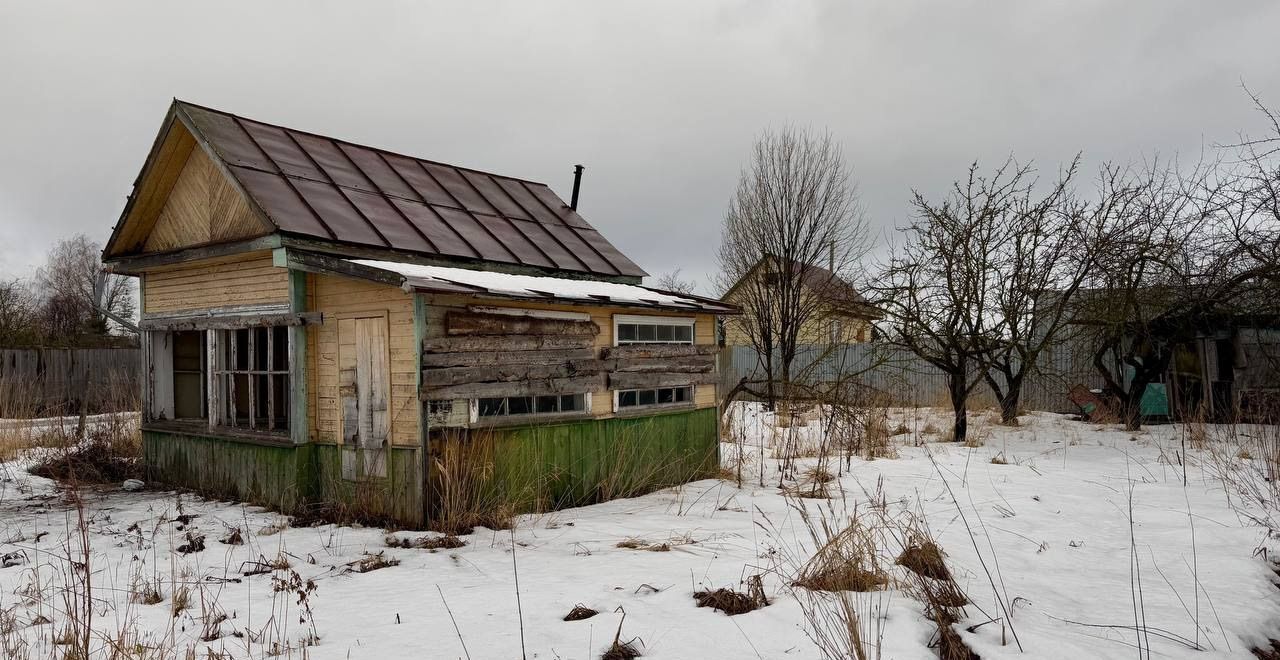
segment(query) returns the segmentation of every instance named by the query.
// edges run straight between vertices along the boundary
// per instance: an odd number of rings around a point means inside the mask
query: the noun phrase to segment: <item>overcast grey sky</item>
[[[864,207],[880,238],[908,219],[911,188],[939,196],[972,160],[997,161],[1011,153],[1051,169],[1081,150],[1091,165],[1106,159],[1137,160],[1153,152],[1197,156],[1203,147],[1261,127],[1240,82],[1280,107],[1280,1],[979,2],[354,2],[0,2],[0,276],[22,275],[39,262],[52,241],[81,231],[102,242],[110,233],[172,96],[267,121],[425,157],[547,182],[567,199],[575,162],[587,165],[580,211],[612,241],[653,275],[678,267],[707,287],[723,212],[751,142],[763,128],[789,123],[829,128],[843,144],[862,191]]]

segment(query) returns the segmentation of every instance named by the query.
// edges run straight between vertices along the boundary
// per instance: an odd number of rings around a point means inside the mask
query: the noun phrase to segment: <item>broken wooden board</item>
[[[713,371],[715,367],[715,357],[710,355],[694,355],[665,358],[632,358],[608,360],[611,371],[628,372],[659,372],[682,373],[704,373]]]
[[[423,387],[440,387],[472,383],[507,382],[553,378],[567,378],[581,375],[602,373],[605,369],[606,363],[600,360],[578,360],[553,364],[526,364],[506,363],[489,366],[474,366],[434,369],[424,369],[422,377]]]
[[[716,354],[718,348],[714,345],[666,344],[634,344],[621,346],[607,347],[603,350],[602,357],[622,359],[637,358],[659,358]]]
[[[446,333],[451,336],[520,335],[555,335],[592,337],[600,333],[599,325],[591,321],[470,312],[451,311],[446,314]]]
[[[717,376],[712,373],[655,373],[633,372],[616,372],[609,375],[609,384],[610,388],[619,390],[685,386],[690,385],[709,384],[717,382]]]
[[[422,400],[443,399],[469,399],[493,397],[528,396],[587,393],[604,389],[604,375],[597,375],[527,380],[511,382],[477,383],[437,387],[433,388],[424,383],[420,395]]]
[[[595,358],[595,350],[583,349],[512,351],[439,353],[429,353],[421,355],[421,363],[424,368],[455,367],[464,367],[507,364],[552,364],[591,359]]]
[[[530,351],[592,348],[593,338],[585,335],[533,335],[517,334],[515,335],[483,336],[462,336],[424,339],[422,343],[422,352],[429,353],[475,352],[490,351]]]

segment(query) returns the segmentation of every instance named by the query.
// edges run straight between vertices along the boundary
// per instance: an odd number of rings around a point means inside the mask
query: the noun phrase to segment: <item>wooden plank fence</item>
[[[946,377],[939,369],[907,351],[873,343],[837,346],[805,346],[800,348],[792,369],[793,377],[812,383],[832,382],[845,378],[853,378],[887,396],[893,405],[908,407],[950,406]],[[1067,398],[1067,391],[1077,382],[1092,388],[1101,387],[1101,380],[1089,364],[1087,354],[1071,344],[1062,344],[1042,354],[1040,374],[1029,376],[1023,387],[1022,404],[1023,409],[1068,413],[1077,409]],[[733,346],[722,349],[720,356],[721,389],[726,392],[744,377],[758,378],[763,372],[762,364],[754,348],[749,346]],[[996,402],[987,385],[979,384],[970,400],[973,407],[995,406]],[[775,363],[775,378],[779,371]]]
[[[0,349],[0,418],[62,415],[80,413],[82,405],[88,414],[138,409],[140,354],[138,348],[31,348],[27,349]]]

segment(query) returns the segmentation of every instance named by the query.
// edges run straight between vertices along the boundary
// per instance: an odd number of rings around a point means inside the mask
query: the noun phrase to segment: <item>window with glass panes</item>
[[[622,390],[617,392],[618,408],[624,408],[642,406],[675,405],[692,402],[692,386],[673,387],[629,390]]]
[[[694,339],[694,320],[680,318],[618,316],[615,320],[615,340],[618,345],[661,343],[693,344]]]
[[[533,415],[567,413],[586,411],[586,394],[575,394],[481,398],[477,400],[477,417],[496,417],[518,415]]]

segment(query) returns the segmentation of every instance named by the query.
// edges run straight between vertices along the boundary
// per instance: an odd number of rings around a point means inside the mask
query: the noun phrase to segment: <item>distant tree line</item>
[[[132,345],[137,340],[123,325],[134,317],[136,307],[132,282],[127,277],[104,272],[100,257],[101,247],[82,234],[56,243],[48,252],[45,262],[31,276],[0,281],[0,347],[56,346],[69,347]]]

